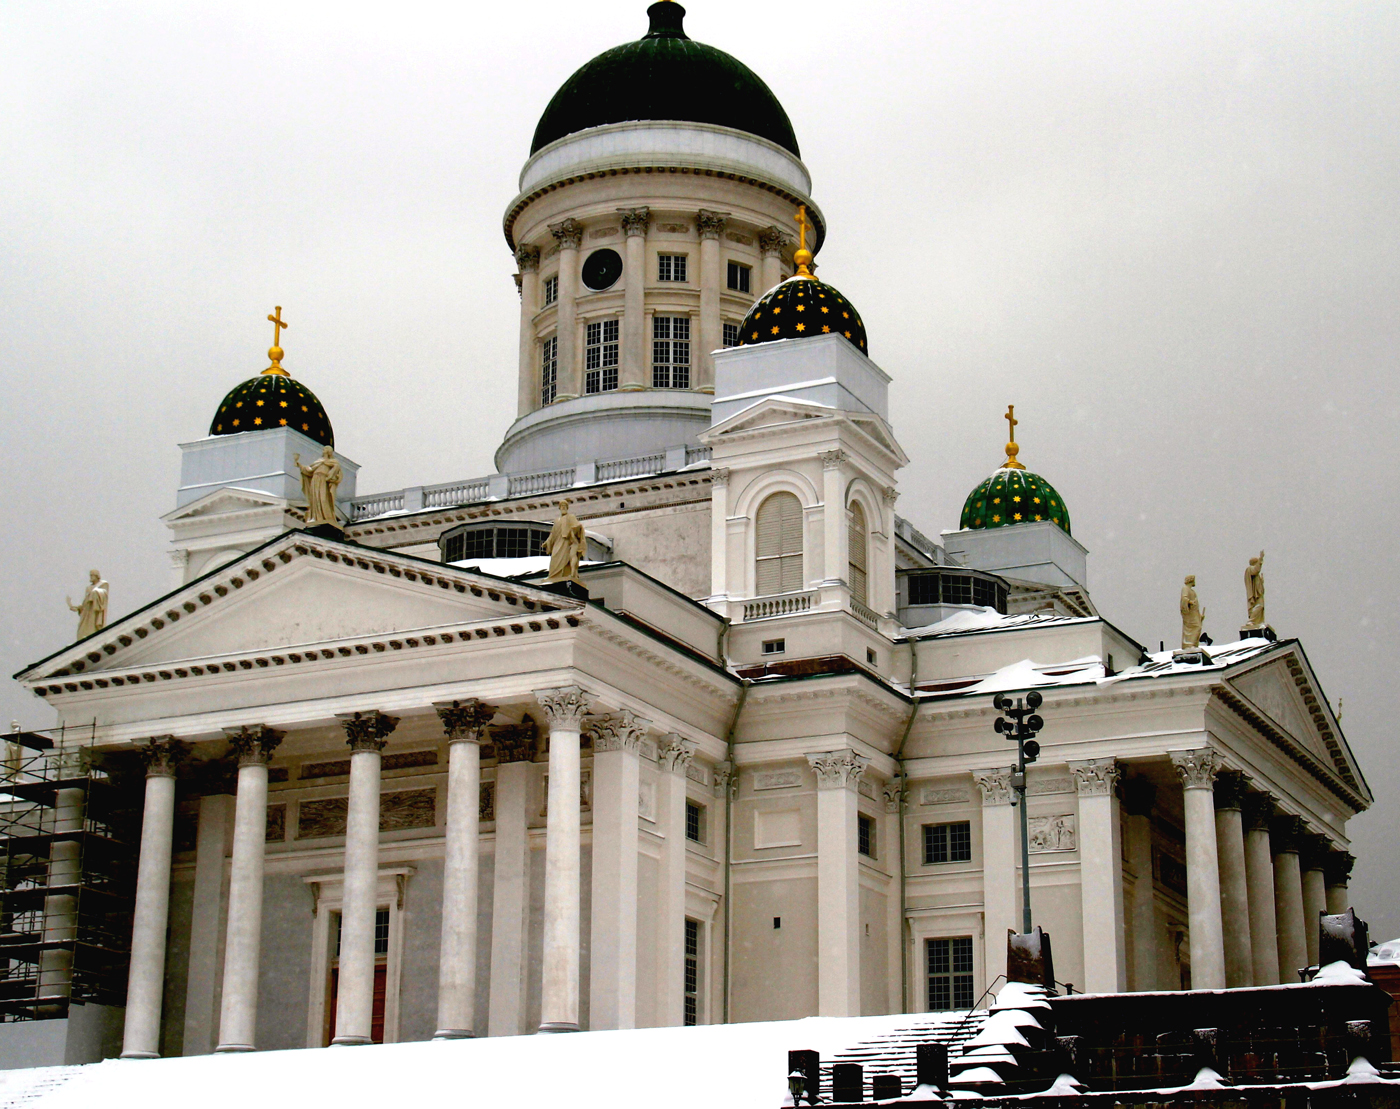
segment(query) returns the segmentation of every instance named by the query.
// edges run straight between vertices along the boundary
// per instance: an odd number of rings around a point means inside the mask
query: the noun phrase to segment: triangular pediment
[[[285,508],[290,504],[287,500],[262,491],[223,486],[163,516],[163,521],[172,522],[250,511],[266,508]]]
[[[285,535],[107,626],[102,631],[28,668],[17,677],[28,679],[175,664],[186,661],[343,642],[361,637],[401,635],[482,621],[520,619],[532,613],[573,606],[571,602],[543,590],[452,567],[296,532]]]
[[[818,419],[831,419],[840,415],[837,409],[824,405],[786,398],[768,397],[757,401],[709,429],[701,438],[708,441],[763,429]]]

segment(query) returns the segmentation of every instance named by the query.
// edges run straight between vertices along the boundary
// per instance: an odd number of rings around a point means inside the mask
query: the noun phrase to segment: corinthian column
[[[538,275],[540,251],[538,246],[522,245],[517,248],[515,256],[519,270],[519,289],[521,297],[521,309],[519,342],[518,416],[524,416],[537,406],[540,389],[540,362],[538,338],[535,329],[534,318],[540,309]]]
[[[176,768],[186,752],[186,745],[166,736],[152,739],[139,750],[147,769],[128,982],[122,1058],[159,1058],[159,1052],[170,886]]]
[[[1214,749],[1169,752],[1182,783],[1186,830],[1187,880],[1192,988],[1197,989],[1222,989],[1226,984],[1220,899],[1219,868],[1214,815],[1213,786],[1218,760]]]
[[[1344,851],[1331,851],[1324,862],[1327,910],[1330,915],[1344,913],[1349,905],[1348,883],[1350,874],[1355,862],[1354,856]]]
[[[594,718],[589,722],[593,737],[593,831],[592,838],[590,972],[590,1030],[636,1027],[637,909],[639,749],[646,727],[626,708],[615,715]]]
[[[980,791],[983,853],[983,898],[986,942],[985,958],[986,974],[989,982],[1006,973],[1006,935],[1008,931],[1019,932],[1017,884],[1017,847],[1011,784],[1011,767],[973,771],[973,777]]]
[[[650,342],[645,333],[645,294],[647,271],[645,246],[650,214],[649,207],[619,209],[622,226],[626,236],[624,276],[624,307],[619,388],[623,391],[636,391],[648,387],[650,382],[648,373]]]
[[[471,1038],[475,1035],[480,799],[480,742],[496,709],[473,698],[465,702],[433,703],[449,739],[448,800],[441,921],[437,1039]]]
[[[1131,907],[1133,967],[1132,986],[1134,991],[1151,991],[1157,989],[1158,931],[1151,847],[1151,814],[1155,798],[1155,785],[1143,777],[1131,777],[1123,785],[1123,808],[1125,812],[1126,857],[1134,876]]]
[[[698,213],[698,228],[700,239],[700,292],[699,355],[695,362],[697,376],[691,381],[692,388],[713,387],[714,379],[713,351],[721,347],[723,341],[720,311],[720,299],[724,276],[721,272],[720,241],[729,213],[701,209]]]
[[[1309,966],[1318,965],[1320,952],[1320,916],[1327,911],[1326,881],[1323,868],[1330,846],[1325,836],[1309,834],[1301,841],[1299,854],[1304,917],[1305,944]]]
[[[535,693],[550,729],[544,915],[541,1033],[579,1031],[580,906],[580,726],[588,707],[584,691],[575,685]]]
[[[823,469],[823,559],[824,563],[822,579],[825,584],[836,584],[844,582],[848,571],[847,559],[848,555],[849,529],[844,498],[845,483],[842,467],[847,458],[844,451],[836,449],[818,453]],[[809,569],[804,569],[809,580],[813,577]]]
[[[1274,813],[1274,798],[1266,792],[1247,791],[1242,800],[1242,812],[1252,974],[1252,985],[1259,986],[1278,984],[1279,965],[1271,842],[1269,827]]]
[[[582,354],[577,339],[577,305],[579,281],[578,253],[584,228],[578,220],[569,218],[548,227],[559,246],[558,300],[557,306],[558,368],[558,400],[573,399],[582,393]]]
[[[859,866],[857,850],[858,785],[869,760],[849,749],[806,755],[817,779],[818,967],[819,978],[818,1016],[859,1016],[861,1009]]]
[[[377,906],[378,859],[381,752],[399,720],[376,711],[338,715],[347,737],[351,758],[344,871],[335,1045],[356,1045],[372,1043],[374,964],[374,929]]]
[[[229,730],[229,754],[237,760],[238,772],[220,1026],[218,1052],[255,1051],[268,791],[268,762],[282,739],[282,733],[262,726]]]
[[[1085,990],[1092,993],[1123,992],[1127,986],[1119,804],[1114,790],[1121,774],[1115,758],[1103,758],[1069,763],[1078,794],[1079,840],[1083,943],[1085,954]]]
[[[657,1024],[661,1026],[681,1026],[684,1022],[685,894],[687,851],[686,826],[686,792],[687,770],[693,759],[694,747],[676,734],[665,736],[657,748],[661,782],[659,798],[664,839],[658,886],[659,917],[657,932],[655,976],[658,986]]]
[[[519,1035],[525,1030],[529,920],[530,858],[527,805],[537,730],[534,721],[526,715],[520,724],[494,728],[492,738],[497,754],[491,955],[488,1027],[491,1036]]]
[[[761,295],[777,285],[781,279],[782,269],[782,250],[788,239],[785,233],[779,228],[771,226],[758,232],[758,242],[762,256],[761,269],[761,285],[758,291]]]
[[[1250,917],[1241,805],[1245,787],[1243,775],[1237,771],[1223,771],[1218,774],[1214,787],[1215,818],[1219,863],[1226,983],[1231,988],[1253,986],[1253,965],[1250,947]]]
[[[1286,984],[1298,982],[1298,971],[1308,965],[1299,852],[1300,841],[1305,832],[1305,823],[1297,816],[1279,815],[1271,823],[1276,923],[1278,940],[1278,965],[1279,983]]]

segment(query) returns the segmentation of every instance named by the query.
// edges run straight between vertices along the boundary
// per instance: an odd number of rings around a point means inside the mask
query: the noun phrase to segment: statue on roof
[[[79,605],[74,605],[69,597],[64,597],[71,612],[79,613],[80,617],[76,638],[80,640],[102,629],[106,625],[109,583],[102,579],[98,570],[92,569],[89,576],[90,582]]]
[[[1205,611],[1199,601],[1195,586],[1196,580],[1195,575],[1186,575],[1181,593],[1180,608],[1182,623],[1182,650],[1199,649]]]
[[[1255,629],[1266,627],[1265,612],[1265,588],[1262,568],[1265,552],[1261,550],[1258,556],[1249,560],[1245,575],[1246,600],[1247,604],[1247,617],[1246,628]]]
[[[300,471],[302,492],[307,502],[306,525],[310,527],[327,524],[336,527],[340,527],[335,502],[335,492],[344,474],[332,447],[325,446],[320,457],[310,467],[300,464],[300,453],[294,455],[294,461]]]
[[[579,520],[570,512],[571,503],[567,498],[556,503],[560,513],[543,545],[545,552],[550,556],[548,583],[569,581],[582,585],[578,576],[579,566],[586,553],[586,538],[584,529]]]

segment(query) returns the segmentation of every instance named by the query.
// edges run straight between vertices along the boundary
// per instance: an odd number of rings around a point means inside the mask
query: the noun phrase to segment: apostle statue
[[[586,539],[584,529],[579,520],[570,511],[571,502],[565,498],[556,503],[560,513],[543,545],[550,558],[549,575],[546,583],[569,581],[582,585],[578,576],[578,568],[586,553]]]
[[[1265,552],[1261,551],[1257,558],[1250,558],[1245,574],[1245,581],[1247,608],[1248,613],[1246,627],[1253,629],[1263,628],[1265,624],[1265,588],[1262,567]]]
[[[80,617],[76,638],[80,640],[101,630],[106,625],[109,586],[96,569],[90,571],[90,583],[79,605],[74,605],[69,597],[64,597],[71,612],[79,613]]]
[[[310,467],[300,464],[300,453],[294,455],[294,461],[300,471],[302,492],[307,504],[306,524],[310,526],[325,525],[340,527],[335,502],[335,494],[342,477],[342,469],[335,457],[333,448],[325,445],[321,456]]]
[[[1196,575],[1189,575],[1185,577],[1180,599],[1180,609],[1182,620],[1182,650],[1199,649],[1205,610],[1200,604],[1195,587]]]

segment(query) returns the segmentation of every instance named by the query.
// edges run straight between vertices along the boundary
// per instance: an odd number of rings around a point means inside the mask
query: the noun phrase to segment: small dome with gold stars
[[[334,432],[324,408],[310,389],[293,379],[280,363],[284,353],[277,341],[286,324],[280,321],[280,306],[276,315],[267,317],[276,325],[274,345],[269,351],[270,366],[255,376],[234,387],[223,399],[211,422],[209,434],[214,436],[291,427],[324,446],[334,446]]]
[[[1047,521],[1055,522],[1068,534],[1072,534],[1069,514],[1060,495],[1046,480],[1026,469],[1017,459],[1019,448],[1014,439],[1014,428],[1019,421],[1014,418],[1014,406],[1010,406],[1006,417],[1011,425],[1011,438],[1007,445],[1007,458],[1003,465],[974,489],[967,498],[962,511],[960,525],[961,529],[981,529]]]

